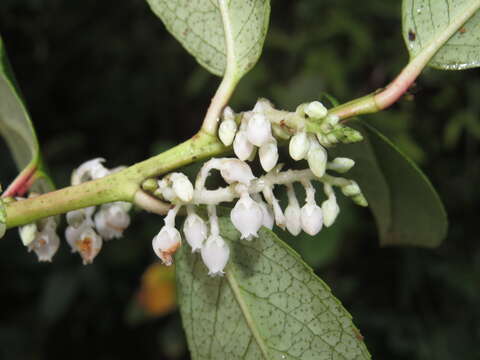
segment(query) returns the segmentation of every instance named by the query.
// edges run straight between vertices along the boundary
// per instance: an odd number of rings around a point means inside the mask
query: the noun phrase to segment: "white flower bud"
[[[341,187],[341,189],[342,193],[346,196],[351,197],[355,196],[361,193],[361,191],[359,185],[354,181],[350,181],[352,182],[348,185]]]
[[[268,141],[272,136],[271,129],[271,125],[267,118],[262,114],[258,113],[254,113],[252,117],[248,120],[247,127],[247,137],[250,142],[254,145],[260,147]]]
[[[71,211],[66,214],[66,219],[68,224],[76,228],[80,227],[83,223],[87,222],[91,225],[93,225],[91,218],[91,217],[95,210],[95,206],[91,206],[91,207],[84,208],[76,210]]]
[[[193,252],[201,249],[204,242],[206,238],[208,233],[208,229],[206,223],[201,217],[194,213],[190,213],[187,217],[184,223],[183,230],[186,239],[188,243],[191,247]]]
[[[296,204],[289,204],[285,210],[286,226],[287,230],[293,235],[296,236],[300,233],[302,229],[301,218],[301,211],[299,206],[298,203]]]
[[[294,160],[298,161],[303,159],[307,156],[310,146],[310,142],[307,135],[305,131],[301,131],[292,136],[289,145],[289,151],[290,155]]]
[[[326,117],[325,121],[332,127],[333,127],[338,124],[339,120],[340,122],[340,117],[338,115],[330,114]]]
[[[225,242],[221,236],[217,235],[211,235],[206,241],[204,245],[201,250],[201,256],[204,263],[209,271],[209,275],[213,276],[218,275],[222,275],[225,273],[223,271],[228,261],[230,253],[229,247]]]
[[[28,245],[29,251],[33,250],[36,254],[39,261],[44,261],[51,262],[52,258],[58,250],[60,244],[60,240],[58,236],[55,231],[56,227],[55,225],[47,225],[41,232],[37,233],[34,241]]]
[[[193,192],[194,192],[192,183],[190,181],[187,176],[182,173],[171,173],[169,176],[172,182],[172,187],[175,193],[180,200],[186,202],[190,202],[193,197]]]
[[[253,200],[251,198],[248,193],[244,193],[241,197],[237,202],[235,206],[232,210],[230,216],[231,220],[236,229],[241,233],[241,238],[249,240],[253,237],[256,237],[258,231],[262,225],[263,221],[263,214],[260,206]]]
[[[237,182],[249,185],[250,183],[255,177],[252,172],[250,166],[245,162],[238,159],[228,159],[223,161],[221,165],[220,170],[221,175],[226,182],[230,184]]]
[[[265,114],[268,110],[273,109],[273,105],[272,104],[269,100],[264,98],[259,98],[261,99],[258,99],[253,109],[251,110],[255,113]]]
[[[222,142],[225,146],[230,146],[233,142],[235,135],[237,131],[237,125],[235,121],[233,120],[223,120],[220,124],[218,132],[219,137]]]
[[[19,234],[21,239],[24,246],[28,246],[35,240],[37,233],[37,227],[36,223],[31,223],[19,227]]]
[[[130,217],[128,213],[130,205],[129,203],[119,202],[103,205],[102,206],[95,216],[95,225],[98,232],[106,241],[114,238],[118,238],[122,236],[123,232],[130,224]]]
[[[181,245],[181,236],[177,229],[171,226],[165,225],[156,236],[152,239],[152,245],[153,249],[157,256],[161,259],[164,264],[168,266],[172,265],[173,261],[172,256],[178,249]]]
[[[335,198],[331,197],[323,202],[322,204],[323,222],[326,227],[330,227],[333,224],[337,217],[339,213],[340,209]]]
[[[301,223],[303,231],[312,236],[316,235],[322,228],[323,222],[322,210],[317,204],[306,203],[301,210]]]
[[[241,160],[243,161],[247,160],[250,156],[254,148],[253,144],[248,140],[246,131],[242,130],[239,130],[236,135],[233,143],[233,147],[235,155]]]
[[[70,226],[68,226],[66,230],[66,235],[67,241],[71,247],[72,252],[79,252],[83,260],[83,264],[85,265],[93,262],[93,259],[97,256],[100,251],[102,247],[103,242],[101,237],[95,232],[93,228],[86,224],[77,229]]]
[[[275,167],[278,161],[279,156],[278,152],[277,143],[273,136],[270,140],[262,145],[259,150],[259,156],[262,167],[266,172],[268,172]]]
[[[310,103],[304,108],[304,111],[308,116],[312,118],[319,119],[323,118],[328,115],[328,111],[322,103],[318,101],[314,101]]]
[[[352,199],[354,202],[356,204],[360,206],[367,207],[368,205],[368,203],[366,199],[363,194],[360,193],[352,197]]]
[[[100,178],[108,175],[110,171],[101,164],[106,160],[102,158],[96,158],[86,162],[82,164],[73,172],[71,181],[73,185],[77,185],[83,182]]]
[[[332,162],[328,164],[328,169],[333,170],[339,173],[344,173],[349,171],[355,164],[354,160],[353,160],[349,158],[340,157],[336,157]]]
[[[274,222],[274,216],[272,208],[268,206],[265,202],[261,201],[256,202],[258,203],[262,211],[262,216],[263,214],[262,221],[262,226],[263,226],[271,230],[273,228]]]
[[[308,164],[315,176],[321,177],[325,174],[327,162],[327,153],[325,149],[319,144],[315,138],[312,138],[310,148],[308,152],[307,158]]]

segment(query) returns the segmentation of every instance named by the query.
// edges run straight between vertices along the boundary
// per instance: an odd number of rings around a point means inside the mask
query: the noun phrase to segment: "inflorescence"
[[[223,112],[218,135],[224,145],[233,147],[236,158],[213,158],[204,163],[193,184],[185,174],[178,172],[171,173],[158,180],[148,178],[143,185],[143,189],[160,199],[170,202],[172,206],[164,219],[164,225],[152,241],[153,250],[166,266],[173,264],[173,255],[182,244],[182,236],[175,226],[175,218],[183,207],[187,215],[183,225],[183,234],[193,253],[199,251],[210,275],[222,275],[230,255],[230,249],[220,233],[216,206],[222,203],[236,202],[230,213],[230,220],[245,241],[253,241],[262,226],[271,229],[276,225],[296,236],[302,231],[312,236],[318,234],[323,226],[330,227],[335,221],[340,211],[335,194],[335,187],[360,206],[367,206],[367,202],[356,182],[342,177],[329,175],[327,171],[345,173],[354,166],[354,161],[348,158],[337,157],[329,162],[326,148],[341,142],[345,143],[359,141],[363,137],[355,130],[345,126],[318,101],[300,105],[294,113],[275,109],[268,100],[260,99],[251,111],[235,114],[229,106]],[[90,207],[69,212],[66,217],[68,225],[65,234],[72,251],[80,253],[84,264],[91,263],[102,247],[103,241],[121,237],[130,222],[129,210],[132,204],[124,202],[103,204],[95,214],[96,207]],[[49,261],[58,249],[60,241],[55,231],[57,226],[56,217],[52,217],[20,227],[20,235],[25,246],[36,253],[40,261]],[[109,170],[102,165],[104,159],[98,158],[86,162],[72,173],[72,185],[101,178],[121,168]],[[306,160],[308,167],[302,170],[283,170],[283,165],[279,164],[278,141],[289,141],[289,154],[294,161]],[[206,188],[206,180],[213,171],[218,171],[227,185],[212,190]],[[278,187],[285,187],[289,204],[283,209],[274,192]],[[257,154],[264,174],[256,177],[247,161],[253,161]],[[318,206],[315,196],[314,182],[322,183],[325,200]],[[302,207],[297,197],[298,186],[303,187],[305,196]],[[206,211],[199,211],[199,206],[206,206]]]

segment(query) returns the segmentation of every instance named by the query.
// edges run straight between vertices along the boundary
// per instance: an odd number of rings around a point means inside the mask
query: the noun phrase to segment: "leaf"
[[[259,233],[259,237],[251,241],[239,240],[239,234],[234,228],[228,218],[220,218],[221,233],[230,246],[231,254],[225,277],[209,277],[199,254],[193,254],[187,246],[182,247],[176,258],[178,299],[192,359],[230,359],[370,359],[362,337],[354,326],[348,313],[331,293],[327,285],[312,272],[296,253],[268,229],[262,228]]]
[[[357,181],[365,196],[376,220],[382,245],[411,245],[429,247],[437,247],[446,236],[448,226],[447,217],[442,202],[428,179],[414,163],[397,149],[389,140],[372,127],[360,122],[354,121],[355,127],[360,130],[365,139],[363,142],[339,146],[333,153],[336,156],[344,156],[354,159],[356,164],[347,176]]]
[[[46,174],[40,154],[38,141],[28,113],[22,99],[7,57],[5,48],[0,35],[0,131],[12,153],[15,162],[19,170],[25,170],[18,176],[25,180],[29,177],[34,178],[36,182],[33,188],[38,192],[44,192],[52,190],[54,187],[52,182]]]
[[[429,66],[436,68],[448,70],[458,70],[476,67],[480,66],[480,44],[478,40],[480,33],[480,12],[478,12],[480,0],[404,0],[402,5],[403,29],[403,36],[409,52],[412,58],[417,55],[433,41],[441,36],[450,24],[458,24],[458,31],[443,45],[430,62]],[[462,18],[468,11],[473,11],[474,15],[464,24]]]
[[[222,0],[147,0],[152,10],[163,22],[170,33],[184,46],[187,51],[193,55],[200,64],[215,75],[223,76],[225,71],[227,62],[226,45],[226,35],[232,37],[235,63],[237,77],[240,78],[254,66],[260,56],[267,31],[270,11],[270,0],[229,0],[226,14],[222,17],[219,4]],[[231,32],[225,34],[224,23],[231,24]]]

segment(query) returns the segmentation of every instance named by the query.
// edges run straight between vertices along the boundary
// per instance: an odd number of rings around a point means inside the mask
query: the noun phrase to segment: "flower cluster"
[[[132,204],[125,202],[115,202],[101,205],[99,210],[95,213],[96,207],[89,207],[68,212],[66,216],[68,225],[65,232],[66,238],[73,252],[78,252],[82,258],[84,264],[91,263],[101,249],[103,241],[121,237],[123,232],[129,226],[130,218],[128,213]],[[56,233],[57,222],[55,217],[50,217],[34,223],[19,227],[20,236],[24,245],[28,247],[29,251],[33,250],[37,254],[39,261],[50,261],[58,249],[61,241]],[[84,163],[72,173],[71,185],[78,185],[84,182],[101,178],[121,169],[117,168],[110,170],[103,166],[104,159],[98,158]]]
[[[309,134],[303,130],[291,137],[289,149],[291,157],[295,160],[307,159],[309,168],[302,170],[292,170],[282,171],[282,164],[277,165],[278,151],[270,123],[265,116],[265,110],[272,107],[269,103],[262,101],[250,112],[245,113],[240,122],[240,127],[237,132],[234,112],[229,108],[225,108],[224,117],[218,132],[222,142],[233,145],[234,151],[238,158],[212,158],[203,165],[198,174],[194,186],[184,174],[172,173],[159,180],[153,194],[175,204],[166,217],[164,226],[153,240],[152,244],[155,252],[166,265],[172,264],[172,255],[181,245],[181,234],[175,227],[175,218],[181,207],[185,206],[187,215],[183,228],[184,237],[194,253],[199,251],[210,275],[221,275],[227,263],[230,251],[227,244],[220,235],[215,205],[231,202],[238,199],[230,214],[231,222],[240,233],[242,239],[249,241],[258,236],[258,232],[262,226],[272,229],[274,224],[294,235],[298,235],[302,231],[312,236],[318,234],[323,226],[330,227],[338,216],[340,209],[337,203],[334,187],[339,187],[344,195],[351,197],[354,202],[363,206],[367,205],[358,185],[355,181],[329,175],[326,170],[344,173],[354,166],[354,161],[347,158],[336,158],[328,163],[327,152],[315,135]],[[205,183],[212,170],[217,170],[228,185],[214,190],[207,189]],[[260,163],[266,174],[256,178],[246,160],[252,160],[257,146],[259,150]],[[273,191],[276,186],[285,186],[289,204],[283,210]],[[326,199],[319,206],[316,201],[313,181],[322,182]],[[293,183],[298,183],[303,187],[305,195],[304,205],[300,206]],[[321,109],[317,103],[305,109],[310,117],[318,116]],[[208,210],[208,221],[194,211],[198,205],[206,205]]]
[[[340,211],[336,198],[334,187],[339,187],[344,195],[348,196],[358,205],[367,206],[366,200],[355,181],[327,174],[328,169],[342,174],[354,167],[354,161],[348,158],[336,158],[329,162],[326,148],[339,142],[352,142],[361,140],[361,135],[354,130],[340,124],[338,117],[328,114],[328,110],[318,101],[300,105],[293,114],[277,110],[266,99],[260,99],[252,110],[236,115],[230,107],[225,108],[219,128],[219,138],[227,146],[232,145],[236,158],[213,158],[206,162],[198,173],[194,186],[184,174],[172,173],[159,180],[152,191],[154,195],[175,204],[166,217],[164,226],[153,240],[153,250],[166,265],[172,264],[172,254],[181,246],[182,236],[175,226],[175,218],[182,206],[186,208],[187,215],[183,228],[184,235],[193,252],[199,252],[211,275],[222,275],[231,251],[219,232],[216,204],[231,202],[238,199],[230,214],[230,221],[240,233],[241,238],[249,242],[257,236],[261,226],[272,229],[274,224],[296,236],[302,231],[313,236],[319,233],[323,226],[329,227],[334,223]],[[278,147],[274,134],[281,139],[289,138],[289,154],[296,161],[307,160],[308,169],[282,171],[282,165],[278,163]],[[217,170],[228,185],[211,191],[205,187],[206,180],[212,170]],[[289,204],[283,209],[273,192],[276,186],[285,186]],[[253,161],[258,151],[261,166],[266,173],[262,176],[255,177],[247,161]],[[316,201],[314,181],[323,183],[325,199],[319,206]],[[300,206],[294,182],[304,188],[305,202]],[[208,213],[205,219],[194,211],[198,205],[207,205]],[[284,131],[285,119],[289,119],[288,132]],[[307,131],[313,125],[315,132]]]

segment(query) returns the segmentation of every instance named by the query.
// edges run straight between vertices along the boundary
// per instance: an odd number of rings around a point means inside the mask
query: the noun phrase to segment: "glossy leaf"
[[[179,42],[184,46],[186,50],[194,56],[200,64],[215,75],[223,76],[226,68],[226,54],[224,22],[231,23],[231,33],[234,43],[236,76],[240,78],[252,68],[260,57],[269,22],[270,0],[229,0],[227,15],[223,17],[219,8],[219,0],[199,0],[195,1],[185,0],[147,0],[154,13],[163,21],[166,27]]]
[[[465,12],[466,8],[479,3],[480,0],[404,0],[402,5],[403,19],[403,36],[411,56],[414,57],[433,40],[445,31],[448,25],[455,22]],[[463,25],[459,23],[459,30],[446,42],[429,63],[432,67],[449,70],[457,70],[471,68],[480,66],[480,44],[478,40],[480,35],[480,10]]]
[[[22,99],[7,57],[5,48],[1,36],[0,39],[0,132],[12,153],[15,162],[19,170],[24,170],[24,174],[35,178],[34,190],[38,192],[44,192],[52,190],[54,187],[52,182],[46,174],[39,152],[39,146],[37,138],[27,110]]]
[[[186,332],[192,359],[230,359],[359,359],[370,359],[362,337],[351,321],[351,316],[331,293],[329,287],[311,271],[296,253],[268,229],[262,228],[257,239],[250,241],[241,240],[228,218],[220,218],[221,233],[231,248],[231,256],[224,277],[209,277],[199,254],[193,254],[188,246],[183,246],[176,259],[178,296],[183,323]]]
[[[355,127],[362,132],[365,140],[360,143],[339,146],[334,152],[334,156],[345,156],[354,159],[357,164],[348,172],[348,177],[357,180],[367,200],[376,220],[382,245],[411,245],[427,247],[435,247],[439,245],[446,235],[448,225],[445,210],[439,197],[429,180],[414,163],[403,154],[385,137],[372,127],[356,121]]]

